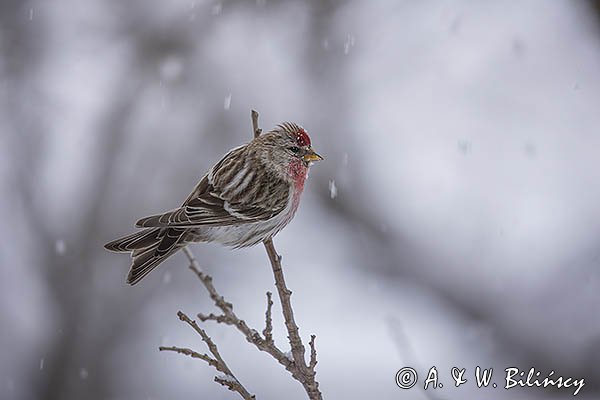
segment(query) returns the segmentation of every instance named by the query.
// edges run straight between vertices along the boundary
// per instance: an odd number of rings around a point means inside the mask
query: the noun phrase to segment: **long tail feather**
[[[119,252],[128,252],[133,250],[146,248],[160,241],[161,237],[161,228],[153,228],[151,229],[146,229],[120,238],[105,244],[105,248],[110,251]]]
[[[154,242],[151,246],[141,249],[137,249],[132,252],[133,261],[127,279],[127,283],[134,285],[154,269],[182,247],[186,245],[185,239],[188,232],[183,229],[168,228],[160,230],[159,239]]]
[[[127,283],[134,285],[154,269],[182,247],[186,245],[186,239],[188,232],[186,229],[173,228],[149,228],[118,239],[106,244],[105,248],[111,251],[120,252],[130,252],[133,259],[127,278]]]
[[[131,285],[135,285],[143,278],[183,246],[183,245],[176,246],[169,252],[159,256],[154,255],[157,245],[155,245],[147,252],[145,252],[140,255],[135,257],[132,264],[127,277],[127,283]]]

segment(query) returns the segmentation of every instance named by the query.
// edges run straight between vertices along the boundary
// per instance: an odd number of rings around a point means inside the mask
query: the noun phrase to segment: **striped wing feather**
[[[139,227],[169,227],[226,226],[263,221],[274,217],[285,209],[288,199],[290,187],[279,178],[268,174],[260,163],[252,163],[241,153],[247,149],[245,145],[230,152],[212,168],[211,172],[204,176],[181,207],[164,213],[143,218],[135,224]]]

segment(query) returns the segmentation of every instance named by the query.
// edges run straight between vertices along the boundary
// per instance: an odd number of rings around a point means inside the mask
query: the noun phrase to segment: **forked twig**
[[[204,330],[198,326],[196,322],[188,317],[184,312],[178,311],[177,315],[181,321],[183,321],[193,328],[201,337],[206,344],[210,352],[214,358],[212,358],[206,354],[201,354],[187,348],[183,348],[172,346],[163,346],[159,347],[159,351],[172,351],[205,361],[210,366],[223,374],[222,376],[216,376],[213,380],[233,391],[239,393],[241,397],[247,400],[254,400],[255,396],[251,394],[240,382],[235,376],[221,356],[216,345]]]

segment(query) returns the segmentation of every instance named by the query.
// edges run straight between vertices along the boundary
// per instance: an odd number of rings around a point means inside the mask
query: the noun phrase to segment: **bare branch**
[[[310,368],[306,363],[305,356],[305,348],[299,334],[299,329],[295,321],[293,311],[291,304],[291,296],[292,292],[287,288],[281,264],[281,258],[277,253],[271,238],[263,242],[273,270],[276,288],[277,287],[286,326],[295,368],[294,376],[303,386],[308,395],[311,400],[322,400],[322,395],[318,387],[319,385],[315,378],[316,374],[315,370]],[[314,352],[316,361],[316,349]]]
[[[206,354],[201,354],[192,350],[188,348],[184,348],[173,346],[160,346],[158,351],[170,351],[185,355],[206,361],[209,365],[216,368],[218,364],[216,360],[210,357]]]
[[[223,377],[215,376],[215,381],[226,387],[230,390],[238,393],[243,399],[248,400],[256,399],[254,395],[250,394],[234,375],[220,354],[216,345],[205,331],[199,327],[197,323],[180,310],[177,314],[180,320],[186,323],[198,333],[206,344],[210,352],[214,358],[212,358],[206,354],[201,354],[190,349],[172,346],[168,347],[163,346],[159,347],[159,351],[172,351],[195,358],[202,359],[219,372],[225,375]]]
[[[226,365],[221,356],[216,345],[208,335],[203,329],[199,327],[195,321],[190,319],[184,312],[178,311],[177,316],[178,314],[179,319],[185,322],[189,325],[201,336],[202,340],[206,343],[209,350],[214,357],[217,364],[213,366],[219,371],[225,374],[229,375],[233,375],[229,369]]]
[[[310,370],[314,372],[317,364],[318,363],[317,358],[317,353],[315,345],[316,335],[313,334],[309,343],[309,346],[311,350],[310,355],[310,362],[309,366]]]
[[[229,389],[231,391],[239,393],[245,399],[249,399],[253,400],[257,398],[253,395],[248,394],[249,397],[246,397],[246,395],[242,394],[245,390],[239,381],[236,379],[226,375],[221,376],[215,376],[214,381]]]
[[[210,320],[216,321],[218,323],[224,323],[229,325],[233,325],[233,321],[232,321],[225,315],[216,315],[212,313],[208,315],[202,314],[203,313],[198,313],[197,315],[198,319],[199,319],[203,322]]]
[[[283,314],[294,361],[298,364],[305,364],[305,349],[299,334],[299,329],[295,321],[293,311],[291,305],[291,297],[292,291],[287,288],[280,261],[281,259],[274,247],[272,239],[268,239],[264,243],[268,255],[271,262],[272,268],[274,274],[275,282],[282,305],[282,310]]]
[[[267,299],[267,309],[265,313],[265,329],[262,331],[266,341],[272,343],[273,341],[272,332],[273,328],[272,323],[272,307],[273,303],[272,299],[272,295],[271,291],[266,293]]]
[[[215,304],[222,311],[223,315],[219,316],[212,314],[206,315],[202,314],[198,314],[198,318],[202,320],[211,320],[229,325],[234,326],[243,334],[248,342],[253,344],[260,350],[266,352],[276,359],[281,365],[294,374],[293,365],[289,358],[285,356],[285,353],[278,348],[273,341],[263,339],[258,331],[249,327],[244,320],[241,320],[235,313],[231,304],[226,301],[218,292],[214,286],[211,277],[205,274],[200,267],[191,251],[185,246],[183,250],[187,257],[190,263],[190,269],[195,273],[206,288]]]
[[[217,292],[212,283],[212,277],[204,273],[199,265],[192,252],[186,247],[182,249],[185,254],[190,262],[189,268],[195,273],[202,282],[208,291],[211,298],[220,309],[227,315],[226,309],[228,311],[233,311],[233,305],[225,301],[223,297]]]

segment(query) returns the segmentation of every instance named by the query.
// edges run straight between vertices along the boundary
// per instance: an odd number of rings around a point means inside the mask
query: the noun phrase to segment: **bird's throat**
[[[299,194],[302,192],[308,172],[308,168],[303,161],[299,160],[295,160],[290,163],[290,175],[292,178],[296,192]]]

